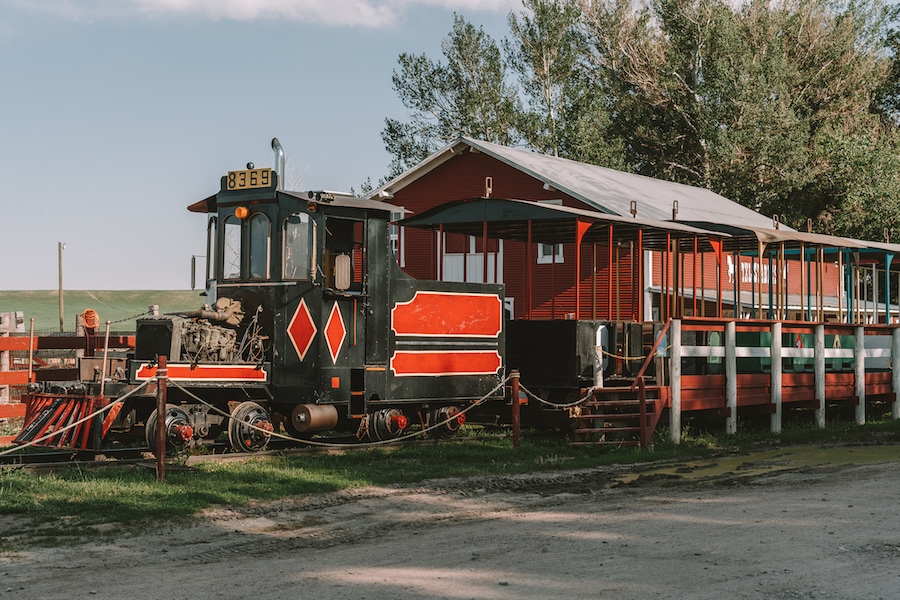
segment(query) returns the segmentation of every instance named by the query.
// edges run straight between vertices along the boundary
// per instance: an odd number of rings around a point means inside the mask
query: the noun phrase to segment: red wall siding
[[[765,295],[764,304],[768,302],[769,281],[767,276],[768,260],[763,258],[763,274],[759,276],[756,283],[751,282],[750,275],[751,263],[758,264],[757,260],[748,256],[740,256],[740,262],[744,267],[744,272],[738,266],[730,277],[729,272],[728,256],[723,255],[720,278],[723,296],[730,298],[733,294],[734,284],[732,277],[737,277],[739,281],[739,290],[743,292],[759,291],[760,284]],[[789,294],[807,293],[806,284],[811,283],[812,287],[811,294],[815,295],[817,291],[815,263],[811,265],[810,279],[807,279],[807,263],[801,264],[799,260],[787,260],[786,281]],[[697,261],[696,286],[698,297],[703,286],[707,292],[716,290],[716,257],[711,251],[702,256],[702,278],[700,260]],[[826,260],[823,266],[823,289],[825,296],[838,296],[840,288],[840,272],[833,260]],[[665,259],[662,253],[653,252],[652,280],[653,285],[660,286],[663,280],[662,275]],[[692,272],[694,261],[692,253],[683,256],[686,279],[682,286],[689,291],[694,283]],[[672,286],[671,266],[668,287]],[[773,291],[776,283],[773,279]],[[734,257],[729,256],[734,264]]]
[[[466,151],[449,159],[396,193],[391,202],[416,214],[438,205],[457,200],[484,196],[486,177],[492,177],[492,197],[534,200],[561,200],[566,207],[591,208],[559,191],[544,189],[542,182],[485,154]],[[590,243],[582,246],[579,319],[642,319],[640,306],[642,283],[639,269],[640,253],[627,247],[619,248],[618,269],[611,267],[608,246],[601,243],[594,248]],[[575,244],[564,244],[562,265],[536,264],[537,248],[533,247],[530,253],[532,276],[530,317],[538,319],[563,318],[576,312]],[[422,279],[437,279],[437,238],[435,232],[406,228],[404,234],[405,271],[414,277]],[[515,298],[516,319],[528,317],[529,295],[525,244],[505,240],[503,274],[507,297]],[[708,294],[716,290],[716,261],[714,253],[707,251],[702,256],[704,273],[702,279],[698,262],[696,277],[692,274],[693,258],[691,251],[683,254],[684,271],[687,275],[682,285],[686,290],[706,288]],[[802,278],[805,293],[806,270],[801,268],[798,259],[788,265],[788,288],[790,294],[800,294]],[[827,296],[835,296],[839,287],[839,272],[832,260],[824,264],[824,291]],[[653,252],[651,282],[656,286],[662,286],[663,253]],[[731,298],[734,283],[729,280],[727,256],[723,256],[723,262],[719,278],[724,297]],[[450,235],[447,239],[447,252],[459,253],[468,248],[464,236]],[[754,286],[748,280],[740,282],[740,291],[749,292]],[[768,280],[761,277],[764,294],[768,294]],[[741,257],[740,262],[750,266],[751,257]],[[476,239],[476,249],[481,252],[481,239]],[[693,300],[685,299],[688,313]],[[488,250],[493,253],[496,244],[491,241]],[[735,275],[741,280],[741,270],[737,267]],[[813,293],[815,293],[815,276],[813,272]],[[617,277],[619,284],[609,282]]]
[[[417,214],[437,205],[456,200],[484,196],[486,176],[492,178],[492,197],[535,200],[561,200],[566,207],[591,208],[562,192],[544,190],[542,182],[485,154],[466,152],[455,156],[396,193],[391,202]],[[575,312],[576,301],[575,288],[575,244],[564,244],[562,264],[536,264],[537,249],[531,250],[532,281],[532,317],[538,319],[561,318]],[[593,258],[591,245],[583,245],[580,292],[581,318],[610,318],[615,316],[617,305],[614,297],[610,316],[609,285],[609,261],[606,247],[597,247],[597,295],[596,308],[592,300],[592,275]],[[528,303],[527,270],[525,259],[525,244],[507,241],[504,245],[504,262],[503,273],[507,297],[515,298],[516,319],[527,316]],[[405,253],[405,272],[422,279],[436,278],[436,238],[435,233],[407,228],[404,235]],[[626,247],[620,251],[619,268],[620,278],[618,305],[622,318],[633,318],[635,303],[631,278],[631,258]],[[464,246],[461,236],[448,236],[448,252],[460,252]],[[480,239],[475,245],[480,252]]]

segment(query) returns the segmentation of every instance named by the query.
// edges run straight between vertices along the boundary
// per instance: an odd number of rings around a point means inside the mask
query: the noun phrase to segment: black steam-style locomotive
[[[155,449],[156,427],[165,426],[168,447],[175,447],[213,440],[226,431],[233,449],[252,452],[268,444],[271,432],[283,430],[300,439],[324,431],[352,432],[367,440],[385,440],[401,436],[407,428],[436,426],[431,434],[443,438],[454,434],[466,416],[460,412],[476,401],[503,401],[504,353],[503,285],[413,280],[399,269],[392,246],[391,221],[399,209],[389,204],[331,192],[292,192],[280,188],[284,152],[273,139],[280,170],[252,167],[226,174],[217,193],[188,208],[208,215],[207,304],[195,311],[138,318],[134,350],[117,374],[103,376],[104,380],[34,389],[26,398],[29,408],[20,442],[44,436],[91,409],[116,404],[85,427],[51,443],[86,448],[102,445],[111,434],[144,430],[148,444]],[[154,387],[157,374],[159,357],[167,358],[168,402],[163,419],[155,410]]]

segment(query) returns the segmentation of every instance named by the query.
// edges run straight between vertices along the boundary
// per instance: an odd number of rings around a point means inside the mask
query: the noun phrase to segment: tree
[[[876,105],[886,119],[895,125],[900,124],[900,29],[897,24],[900,20],[900,5],[894,5],[888,9],[888,21],[891,25],[885,35],[884,44],[890,56],[890,68],[885,82],[878,91]]]
[[[512,38],[504,40],[503,46],[511,69],[517,73],[522,97],[521,109],[517,116],[517,127],[525,144],[534,150],[552,155],[614,167],[622,166],[622,152],[617,140],[608,136],[609,118],[604,90],[596,85],[587,77],[582,64],[585,51],[585,41],[580,25],[582,13],[576,0],[525,0],[522,13],[510,13],[508,21]]]
[[[447,62],[443,64],[432,61],[425,55],[400,54],[399,60],[400,70],[393,73],[393,86],[404,106],[411,110],[411,120],[405,123],[387,118],[382,136],[386,149],[393,155],[389,177],[395,176],[419,162],[445,144],[461,136],[466,136],[506,145],[516,142],[515,117],[517,99],[516,90],[507,83],[507,66],[496,43],[481,27],[477,28],[454,13],[453,29],[442,43],[442,51]]]
[[[624,138],[625,160],[631,169],[648,175],[706,187],[767,214],[779,213],[785,223],[801,227],[809,216],[830,227],[851,227],[853,220],[840,216],[854,205],[849,198],[883,197],[900,175],[885,158],[895,151],[896,138],[883,128],[872,109],[876,95],[888,70],[883,50],[884,8],[875,0],[840,6],[821,0],[752,1],[735,8],[722,0],[654,0],[636,9],[628,0],[584,0],[586,35],[590,43],[589,62],[599,83],[611,93],[612,131]],[[865,168],[874,177],[865,190],[843,166],[851,163],[862,170],[867,156],[879,169]]]

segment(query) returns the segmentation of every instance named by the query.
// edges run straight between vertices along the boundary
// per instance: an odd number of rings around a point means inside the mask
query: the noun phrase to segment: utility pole
[[[59,289],[59,319],[60,333],[64,332],[64,309],[63,286],[63,252],[66,248],[66,244],[62,242],[58,242],[58,267]]]

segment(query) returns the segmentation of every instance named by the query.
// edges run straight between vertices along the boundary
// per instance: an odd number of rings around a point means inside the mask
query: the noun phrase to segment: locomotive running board
[[[226,385],[235,384],[245,385],[250,384],[267,384],[269,379],[270,365],[266,363],[262,365],[252,364],[205,364],[195,365],[188,363],[167,363],[167,376],[169,380],[189,384],[222,384]],[[132,381],[138,383],[150,380],[157,376],[157,365],[148,361],[135,364],[132,368],[133,372]]]

